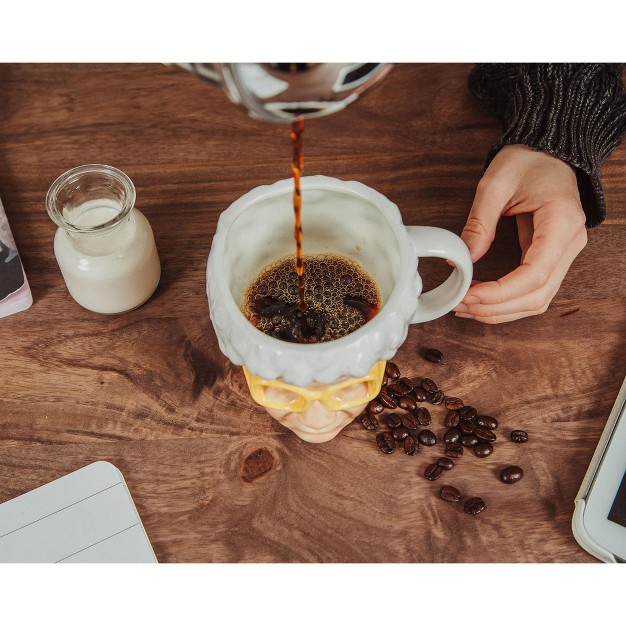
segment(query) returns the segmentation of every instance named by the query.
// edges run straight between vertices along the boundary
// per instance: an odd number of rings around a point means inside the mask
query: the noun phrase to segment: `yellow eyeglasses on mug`
[[[267,380],[251,374],[244,365],[243,370],[252,398],[259,404],[267,408],[297,412],[302,412],[307,410],[316,399],[327,408],[336,411],[352,408],[368,402],[377,396],[380,390],[385,369],[386,361],[379,361],[374,365],[366,376],[359,378],[349,378],[336,384],[320,385],[320,389],[313,389],[291,385],[277,380]]]

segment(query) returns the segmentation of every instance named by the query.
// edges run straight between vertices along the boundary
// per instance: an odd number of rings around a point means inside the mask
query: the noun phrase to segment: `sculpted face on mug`
[[[266,411],[283,425],[291,430],[305,441],[316,443],[326,442],[335,437],[339,431],[352,422],[365,408],[369,400],[350,408],[335,410],[329,408],[319,400],[313,400],[308,408],[303,411],[299,411],[275,409],[266,407]],[[367,396],[368,390],[367,384],[363,382],[357,382],[352,385],[343,389],[335,394],[338,399],[348,402]],[[274,402],[288,402],[290,392],[277,388],[269,388],[266,392],[266,398]],[[316,392],[322,392],[335,385],[325,385],[318,383],[313,383],[304,389]],[[350,380],[346,377],[342,377],[338,382]]]
[[[267,380],[251,374],[244,365],[243,371],[253,399],[267,410],[269,414],[304,440],[309,442],[318,443],[329,441],[363,411],[371,399],[377,396],[380,390],[385,367],[385,361],[379,361],[370,370],[366,376],[359,378],[343,376],[329,384],[313,382],[305,388],[289,384],[281,380]]]

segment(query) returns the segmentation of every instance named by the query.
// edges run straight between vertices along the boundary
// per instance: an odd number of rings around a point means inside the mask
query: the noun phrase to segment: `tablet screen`
[[[622,479],[621,483],[614,501],[609,512],[608,519],[611,521],[626,527],[626,472]]]

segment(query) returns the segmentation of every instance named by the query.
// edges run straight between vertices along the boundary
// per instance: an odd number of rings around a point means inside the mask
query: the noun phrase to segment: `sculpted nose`
[[[314,400],[308,410],[302,415],[302,423],[310,428],[317,429],[323,428],[331,424],[336,419],[336,412],[326,408],[320,401]]]

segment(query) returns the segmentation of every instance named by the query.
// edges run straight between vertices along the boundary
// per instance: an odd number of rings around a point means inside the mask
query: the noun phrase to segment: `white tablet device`
[[[626,379],[625,379],[575,501],[575,509],[572,525],[574,536],[583,548],[601,560],[608,562],[626,562]]]

